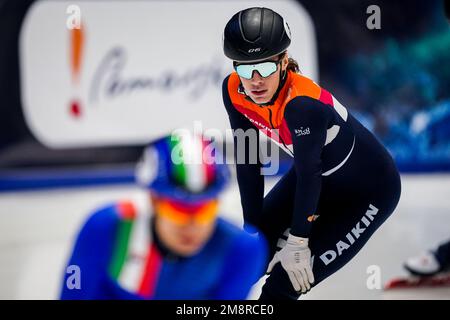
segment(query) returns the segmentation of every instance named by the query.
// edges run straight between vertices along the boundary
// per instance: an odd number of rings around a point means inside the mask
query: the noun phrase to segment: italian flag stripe
[[[206,181],[207,184],[210,184],[214,178],[215,174],[215,168],[212,161],[216,159],[212,158],[213,155],[204,155],[205,157],[208,156],[208,159],[204,159],[205,164],[204,166]],[[203,149],[204,151],[207,147],[207,142],[205,141],[203,141]]]
[[[142,278],[141,283],[139,289],[139,294],[143,296],[148,298],[152,298],[155,292],[157,282],[162,264],[162,258],[160,254],[157,249],[155,244],[151,244],[149,250],[145,267],[145,272]]]
[[[173,176],[177,178],[176,179],[182,186],[186,185],[186,170],[184,164],[184,160],[180,162],[180,159],[175,159],[178,161],[173,161],[172,156],[172,150],[177,147],[178,142],[179,144],[179,140],[177,141],[171,140],[167,140],[170,145],[169,152],[169,156],[172,163],[174,172],[172,172]],[[183,156],[184,158],[184,155],[176,155],[179,156]]]
[[[137,213],[135,208],[132,202],[128,201],[123,201],[118,204],[118,212],[122,219],[133,219],[136,217]]]
[[[147,254],[150,241],[150,217],[140,211],[135,219],[128,242],[128,252],[127,254],[130,259],[126,259],[126,261],[122,267],[118,280],[118,281],[122,287],[131,292],[137,293],[141,283],[141,278],[144,273]]]
[[[185,160],[184,165],[186,169],[186,186],[191,190],[195,192],[200,191],[204,188],[205,184],[206,174],[204,167],[202,156],[203,156],[203,143],[199,137],[183,137],[182,142],[183,146],[183,150],[190,153]]]
[[[116,238],[115,248],[113,255],[112,262],[109,269],[110,274],[114,279],[118,278],[123,266],[125,259],[127,255],[128,247],[128,241],[132,228],[133,224],[133,220],[124,220],[120,222],[118,229],[118,234]]]
[[[117,209],[121,220],[118,227],[116,239],[116,242],[114,246],[113,257],[110,264],[109,269],[109,273],[114,279],[118,279],[126,258],[128,250],[128,243],[134,221],[134,218],[137,212],[131,202],[123,202],[118,204]]]

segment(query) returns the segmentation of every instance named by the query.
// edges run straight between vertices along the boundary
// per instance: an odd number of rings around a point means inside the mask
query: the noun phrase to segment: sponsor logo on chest
[[[298,138],[300,136],[309,135],[310,133],[310,128],[308,127],[306,128],[300,127],[300,129],[296,129],[294,130],[295,134]]]
[[[244,115],[248,120],[259,128],[263,130],[268,130],[266,131],[272,132],[273,129],[262,123],[250,117],[246,114],[244,112]]]

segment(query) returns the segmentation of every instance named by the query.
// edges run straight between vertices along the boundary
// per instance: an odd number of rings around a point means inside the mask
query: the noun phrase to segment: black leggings
[[[316,285],[341,268],[355,256],[375,232],[391,214],[394,210],[399,200],[401,187],[399,174],[395,165],[389,155],[383,150],[378,149],[378,154],[369,146],[356,144],[354,152],[346,164],[334,174],[322,178],[322,189],[316,213],[319,217],[314,221],[309,240],[309,245],[313,259],[313,272]],[[284,234],[291,223],[296,183],[296,176],[295,169],[291,168],[273,188],[265,198],[263,212],[257,226],[266,237],[269,243],[270,251],[269,260],[278,249],[279,238],[287,238]],[[273,299],[298,299],[299,294],[294,290],[287,274],[279,262],[273,269],[262,289],[260,300]],[[370,154],[375,157],[367,157],[368,149],[372,149]]]

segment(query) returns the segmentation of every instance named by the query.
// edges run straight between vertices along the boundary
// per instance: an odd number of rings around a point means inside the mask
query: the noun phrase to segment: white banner
[[[180,126],[188,126],[195,121],[202,121],[203,129],[216,128],[222,130],[229,127],[228,118],[223,106],[221,88],[224,77],[232,71],[232,64],[222,53],[222,34],[226,23],[236,11],[255,6],[263,6],[271,8],[281,14],[289,23],[293,42],[288,52],[298,60],[303,73],[317,80],[317,61],[315,35],[311,19],[304,9],[295,1],[225,1],[38,1],[30,9],[25,18],[20,37],[20,61],[22,104],[27,124],[38,140],[48,147],[59,148],[143,144]]]

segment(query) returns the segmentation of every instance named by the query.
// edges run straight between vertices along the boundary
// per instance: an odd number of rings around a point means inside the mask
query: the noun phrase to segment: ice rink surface
[[[0,193],[0,299],[58,299],[65,264],[72,247],[72,242],[79,228],[92,210],[107,203],[120,199],[132,199],[141,198],[145,195],[137,188],[130,186],[112,186],[108,187],[71,188],[43,191],[8,193]],[[450,299],[450,287],[385,291],[378,289],[367,289],[368,267],[379,266],[382,285],[393,277],[405,275],[401,265],[405,259],[450,238],[450,175],[402,175],[402,195],[399,205],[394,213],[353,260],[342,269],[316,287],[300,299]],[[223,196],[222,207],[223,215],[240,226],[242,222],[238,190],[235,181]],[[253,289],[248,298],[257,299],[264,278]],[[274,184],[276,180],[269,180],[266,186],[266,191]]]

